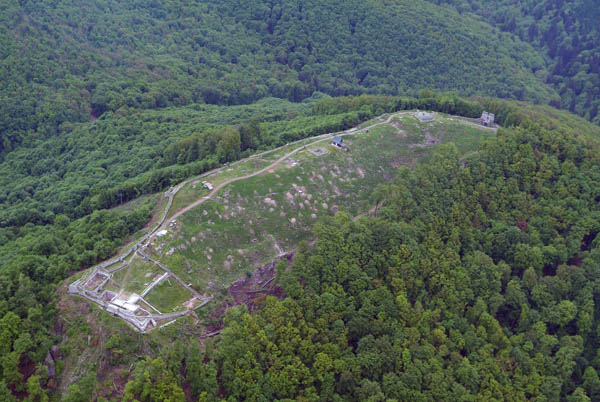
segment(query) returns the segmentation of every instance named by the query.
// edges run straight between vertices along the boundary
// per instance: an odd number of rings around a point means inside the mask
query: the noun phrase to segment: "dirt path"
[[[269,165],[255,172],[245,175],[229,179],[218,185],[207,195],[199,199],[180,210],[170,217],[169,220],[173,220],[205,202],[215,195],[216,195],[219,190],[231,183],[253,177],[261,174],[273,168],[293,155],[303,150],[307,147],[329,140],[329,137],[326,137],[297,148],[287,153]],[[359,129],[351,129],[345,132],[337,134],[341,137],[349,135],[357,134],[383,124],[388,124],[395,117],[403,114],[407,114],[411,112],[401,112],[389,116],[387,120]],[[162,224],[162,228],[166,228],[166,222]]]
[[[130,276],[131,268],[131,266],[127,266],[127,271],[125,275],[123,280],[121,281],[121,285],[119,288],[118,296],[120,296],[123,294],[125,285],[128,281]]]
[[[267,166],[255,172],[229,179],[218,185],[207,195],[202,197],[176,212],[168,220],[167,218],[172,206],[174,198],[179,190],[189,183],[213,173],[207,172],[201,175],[187,180],[172,188],[165,194],[169,199],[166,207],[155,229],[151,230],[135,243],[127,249],[126,253],[99,264],[95,269],[103,269],[115,263],[121,262],[132,253],[136,252],[143,258],[158,266],[172,277],[182,286],[193,294],[195,298],[202,301],[201,306],[209,302],[213,297],[205,297],[201,295],[187,283],[186,283],[162,263],[154,259],[143,252],[143,248],[147,246],[153,235],[162,229],[166,228],[168,222],[175,219],[210,199],[226,186],[232,183],[257,176],[273,168],[295,154],[304,150],[309,147],[322,142],[329,141],[333,135],[344,136],[358,134],[380,125],[389,124],[395,117],[412,114],[412,112],[400,112],[390,114],[384,121],[383,117],[376,119],[380,122],[361,128],[356,127],[342,132],[325,134],[315,137],[313,141],[299,147],[285,154]],[[266,151],[236,162],[232,165],[251,159],[259,159],[264,155],[269,154],[300,143],[305,140],[299,140],[269,151]],[[167,315],[151,316],[158,319],[175,318],[188,312],[188,311]],[[484,127],[463,119],[458,119],[461,123],[490,130],[497,131],[497,128]],[[273,237],[275,248],[282,250]],[[125,278],[129,278],[130,266]],[[76,286],[78,280],[70,286]],[[119,294],[123,292],[122,284]],[[80,295],[80,292],[73,292]]]

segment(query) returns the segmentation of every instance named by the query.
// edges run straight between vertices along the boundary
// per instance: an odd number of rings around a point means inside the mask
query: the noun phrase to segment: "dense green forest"
[[[442,146],[430,162],[415,169],[401,168],[394,183],[377,190],[382,207],[378,216],[354,221],[342,213],[315,226],[316,245],[301,250],[291,269],[279,266],[279,280],[288,296],[283,301],[267,297],[263,309],[251,315],[242,306],[229,310],[220,340],[203,354],[194,344],[189,351],[139,363],[126,391],[126,398],[144,398],[144,389],[159,397],[160,391],[152,381],[168,368],[177,373],[184,361],[187,375],[178,381],[191,384],[193,397],[202,400],[226,399],[271,400],[294,398],[305,400],[555,400],[588,401],[600,398],[597,310],[600,257],[596,251],[600,224],[598,209],[600,169],[599,130],[573,120],[561,121],[539,111],[518,113],[516,104],[487,103],[519,126],[502,130],[464,164],[453,145]],[[171,386],[178,376],[164,382]]]
[[[0,119],[0,155],[20,143],[33,144],[69,129],[71,123],[93,120],[106,112],[125,108],[154,109],[200,103],[229,105],[249,103],[270,96],[299,101],[318,91],[337,96],[366,93],[409,94],[424,88],[456,91],[464,95],[474,94],[530,100],[545,103],[558,96],[543,82],[545,61],[534,49],[511,34],[499,32],[485,23],[423,1],[366,2],[362,1],[247,1],[242,8],[237,1],[201,2],[175,1],[163,2],[98,0],[41,2],[2,0],[0,4],[0,101],[4,107]]]
[[[252,119],[224,127],[220,132],[238,133],[237,155],[242,155],[242,132],[250,145],[255,138],[270,138],[268,126],[287,127],[290,139],[312,134],[293,121],[312,120],[331,130],[331,119],[366,119],[378,113],[419,107],[476,117],[484,108],[496,112],[499,122],[507,127],[469,158],[461,161],[452,145],[443,146],[425,165],[400,169],[393,184],[374,189],[373,203],[378,202],[378,215],[354,221],[342,213],[315,226],[316,245],[300,249],[290,270],[280,264],[277,281],[288,296],[282,300],[267,298],[262,309],[250,315],[240,306],[228,312],[220,338],[200,346],[195,340],[173,334],[175,342],[154,348],[147,358],[138,357],[143,349],[134,332],[119,330],[112,335],[101,358],[105,365],[136,364],[124,390],[124,400],[191,400],[303,398],[307,400],[430,400],[448,397],[559,400],[583,401],[597,398],[600,391],[597,327],[598,256],[595,251],[600,225],[597,203],[599,197],[599,128],[558,110],[505,101],[484,99],[465,101],[457,97],[424,93],[421,98],[373,97],[323,98],[314,102],[308,113],[258,124]],[[7,398],[51,394],[53,381],[42,363],[51,345],[90,331],[82,315],[65,335],[54,328],[64,318],[57,316],[56,291],[58,282],[75,270],[104,258],[149,219],[152,204],[149,200],[129,209],[98,210],[78,220],[59,213],[52,224],[34,226],[31,222],[11,232],[0,250],[2,364],[0,391]],[[63,400],[82,401],[112,393],[97,380],[95,363],[65,394]],[[194,166],[189,150],[206,140],[205,135],[193,133],[172,142],[164,157]]]
[[[354,222],[343,214],[315,226],[316,246],[299,253],[292,270],[281,271],[281,280],[288,296],[285,300],[268,299],[264,309],[251,316],[242,308],[230,312],[220,341],[211,355],[220,375],[208,391],[209,399],[217,393],[217,382],[232,400],[249,395],[256,401],[302,396],[308,400],[437,400],[597,400],[600,396],[597,309],[599,275],[597,245],[600,226],[598,209],[600,169],[597,130],[593,139],[583,135],[574,138],[570,129],[538,114],[531,120],[523,115],[517,128],[502,130],[463,166],[453,145],[441,147],[429,164],[414,169],[401,168],[393,185],[378,190],[383,206],[378,216]]]
[[[514,33],[522,40],[532,44],[543,52],[550,60],[546,81],[554,86],[560,95],[560,101],[552,101],[553,105],[569,110],[600,124],[600,6],[595,0],[540,0],[503,0],[494,2],[478,0],[429,0],[436,4],[450,4],[463,13],[474,13],[506,32]]]
[[[600,127],[600,105],[600,7],[592,0],[495,1],[469,0],[310,1],[272,0],[232,1],[0,0],[0,401],[179,400],[489,400],[600,401],[599,351],[600,227]],[[319,221],[314,228],[315,244],[301,246],[291,266],[278,265],[276,282],[284,297],[259,299],[262,308],[250,314],[243,306],[228,310],[220,337],[200,341],[177,326],[158,335],[143,336],[113,322],[96,340],[88,306],[69,316],[60,293],[66,278],[115,254],[157,214],[159,193],[185,179],[261,151],[303,138],[346,129],[384,113],[423,108],[472,118],[491,110],[502,128],[476,152],[461,158],[452,144],[442,146],[425,164],[397,169],[393,183],[373,189],[374,214],[356,219],[343,213]],[[62,390],[58,389],[66,358],[91,351],[100,342],[102,349]],[[118,370],[123,386],[106,383],[105,373]],[[581,117],[545,105],[566,109]]]

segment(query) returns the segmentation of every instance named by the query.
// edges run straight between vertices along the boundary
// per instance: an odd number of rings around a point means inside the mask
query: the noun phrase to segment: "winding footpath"
[[[354,128],[341,132],[324,134],[313,138],[316,140],[300,146],[285,154],[267,166],[255,172],[229,179],[215,186],[211,192],[179,210],[167,219],[175,197],[179,190],[191,182],[223,170],[221,168],[210,171],[186,180],[175,186],[165,193],[165,197],[168,197],[168,202],[160,219],[154,227],[140,239],[128,248],[126,252],[95,266],[88,278],[92,278],[97,271],[109,276],[118,270],[127,266],[125,260],[131,253],[136,253],[145,259],[159,267],[182,286],[193,294],[202,303],[195,308],[204,306],[213,298],[202,296],[193,287],[186,283],[162,263],[146,254],[144,250],[149,244],[153,236],[159,231],[167,228],[167,222],[176,219],[187,212],[209,200],[217,194],[223,188],[232,183],[258,176],[275,167],[297,153],[307,148],[328,140],[335,135],[342,137],[361,133],[381,125],[388,124],[396,117],[414,114],[410,111],[391,113],[385,121],[383,115],[377,118],[380,122],[361,128]],[[79,283],[84,283],[81,278],[69,286],[69,293],[79,294],[105,307],[109,305],[101,300],[96,300],[90,296],[88,291],[79,288]],[[263,156],[300,143],[307,140],[303,139],[254,155],[229,165],[232,166],[250,159],[259,159]],[[179,317],[186,314],[191,310],[187,309],[183,311],[169,314],[151,315],[143,318],[161,320]],[[123,318],[137,326],[141,332],[145,332],[131,316],[119,314]],[[458,118],[462,123],[475,126],[475,124]],[[106,268],[117,263],[122,263],[111,269]],[[495,128],[484,127],[495,131]]]
[[[334,134],[326,134],[326,138],[322,138],[295,149],[287,153],[269,165],[255,172],[245,175],[229,179],[218,185],[207,195],[199,199],[180,210],[170,217],[170,220],[173,220],[210,199],[220,190],[231,183],[246,179],[259,175],[273,168],[282,162],[286,160],[295,154],[303,150],[307,147],[323,142],[329,139]],[[351,129],[340,133],[336,133],[339,137],[356,134],[366,131],[380,125],[389,124],[393,118],[402,114],[407,114],[411,112],[391,114],[387,120],[359,129]],[[165,228],[166,223],[163,223],[163,228]],[[251,156],[248,159],[256,158]]]

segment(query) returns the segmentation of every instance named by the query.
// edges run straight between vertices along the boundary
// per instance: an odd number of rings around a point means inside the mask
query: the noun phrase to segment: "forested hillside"
[[[531,43],[550,59],[549,74],[546,81],[554,86],[560,95],[560,102],[553,102],[555,106],[569,110],[600,124],[600,5],[595,0],[577,0],[573,1],[561,0],[505,0],[492,2],[479,0],[430,0],[436,4],[451,4],[463,13],[475,13],[504,31],[516,34],[521,40]]]
[[[480,114],[481,106],[452,96],[434,97],[426,92],[423,99],[371,96],[335,100],[326,98],[305,104],[291,104],[286,101],[267,99],[250,106],[226,107],[199,105],[123,116],[108,114],[93,124],[76,125],[72,132],[43,141],[36,147],[22,147],[10,153],[2,165],[2,226],[0,230],[0,337],[4,346],[0,349],[0,401],[5,383],[17,395],[25,390],[23,379],[46,383],[51,379],[44,373],[31,377],[36,367],[43,370],[43,363],[51,346],[61,341],[64,334],[56,331],[57,314],[56,295],[57,284],[70,275],[109,257],[128,239],[147,224],[156,205],[156,197],[141,199],[126,207],[108,209],[145,194],[161,191],[189,177],[262,148],[270,148],[292,140],[349,128],[380,113],[419,107],[435,107],[448,112],[457,111],[472,115]],[[73,329],[65,339],[82,332]]]
[[[600,252],[600,125],[600,46],[600,8],[595,0],[417,0],[304,0],[193,1],[103,0],[0,0],[0,401],[67,401],[300,400],[362,401],[407,400],[600,400]],[[142,335],[81,299],[63,293],[75,274],[111,256],[154,224],[166,202],[163,192],[186,179],[219,167],[228,175],[226,164],[295,140],[345,130],[386,113],[419,109],[473,118],[489,110],[501,126],[479,149],[460,156],[454,144],[443,144],[421,164],[401,160],[383,169],[387,182],[361,195],[369,212],[359,217],[342,212],[314,220],[313,242],[300,246],[290,264],[278,263],[273,284],[277,298],[258,293],[251,303],[211,315],[201,308],[164,329]],[[212,326],[221,330],[216,338],[200,338],[199,333]],[[230,306],[226,288],[220,288],[223,301]]]
[[[265,400],[296,397],[308,400],[477,400],[481,399],[516,400],[528,399],[586,401],[598,399],[600,390],[597,329],[598,271],[597,239],[598,229],[599,128],[564,113],[498,101],[484,101],[485,108],[496,112],[503,123],[517,127],[499,130],[498,137],[489,141],[475,154],[460,160],[453,145],[443,146],[427,164],[398,170],[393,184],[376,189],[377,215],[355,221],[342,213],[315,226],[316,245],[300,249],[291,270],[280,264],[277,279],[287,295],[286,299],[262,298],[263,308],[251,314],[239,307],[229,311],[220,338],[205,349],[183,337],[146,359],[140,359],[124,391],[126,400],[162,400],[167,394],[176,400],[184,400],[186,390],[190,399],[213,400],[219,398]],[[122,363],[142,350],[133,334],[113,335],[106,358]],[[84,389],[104,396],[105,389],[94,385],[94,371],[70,388],[68,397],[75,401]],[[323,107],[335,111],[335,101]]]
[[[394,183],[379,189],[380,216],[354,221],[342,213],[315,226],[317,241],[314,247],[301,250],[291,270],[279,266],[279,278],[288,296],[283,300],[267,298],[261,311],[249,315],[243,307],[230,310],[219,342],[201,358],[197,349],[185,360],[188,368],[186,380],[196,398],[211,400],[219,396],[234,399],[271,400],[290,397],[308,400],[525,400],[529,399],[583,401],[597,400],[600,396],[597,310],[599,272],[597,245],[600,224],[597,201],[600,194],[598,129],[589,126],[574,137],[571,130],[587,127],[576,119],[554,118],[538,110],[518,111],[519,105],[486,104],[500,113],[504,121],[511,118],[519,127],[503,130],[466,161],[461,161],[453,145],[442,147],[430,162],[415,169],[401,168]],[[140,364],[126,390],[126,397],[139,397],[152,372],[150,361]],[[176,372],[181,363],[171,360],[167,366]],[[162,357],[151,363],[158,367],[165,362]]]
[[[126,108],[153,109],[199,103],[231,105],[249,103],[269,95],[299,101],[318,91],[337,96],[364,93],[409,94],[421,89],[455,90],[464,95],[474,94],[530,100],[546,103],[556,96],[543,82],[545,62],[533,49],[510,34],[502,33],[473,18],[420,1],[369,2],[359,1],[247,1],[242,8],[237,1],[164,2],[100,0],[39,2],[2,0],[0,4],[0,100],[4,110],[0,117],[0,154],[20,143],[31,144],[69,129],[62,124],[94,120],[105,112]]]
[[[111,395],[115,391],[104,386],[96,371],[138,363],[124,390],[125,399],[162,400],[168,395],[175,400],[192,399],[213,400],[217,397],[269,399],[293,397],[352,400],[428,400],[460,395],[469,400],[487,397],[514,399],[536,398],[582,400],[596,399],[600,390],[597,330],[597,270],[598,198],[599,128],[563,112],[504,101],[470,101],[429,95],[420,99],[373,97],[319,100],[312,108],[313,119],[326,121],[361,109],[364,119],[375,113],[417,107],[476,116],[484,108],[496,113],[499,121],[508,127],[466,159],[460,159],[452,145],[445,146],[425,165],[400,169],[393,184],[374,189],[373,202],[378,204],[377,215],[356,221],[343,214],[315,226],[316,246],[301,248],[291,270],[279,265],[277,281],[287,295],[285,300],[263,299],[264,308],[251,316],[238,307],[228,313],[220,339],[208,343],[205,351],[187,336],[167,331],[173,343],[148,347],[131,330],[117,329],[101,351],[99,367],[89,366],[69,389],[64,400],[83,401],[90,395]],[[48,226],[24,225],[16,239],[6,242],[0,251],[2,268],[1,332],[3,341],[0,395],[44,395],[53,389],[56,380],[40,365],[51,345],[64,339],[63,354],[91,347],[71,341],[93,333],[85,316],[56,317],[56,283],[70,271],[105,257],[149,217],[150,203],[142,203],[133,209],[102,211],[72,222],[63,214]],[[203,138],[193,134],[173,143],[169,156],[188,163],[188,145]],[[55,330],[69,324],[66,334]],[[305,135],[299,130],[289,138]]]
[[[282,301],[268,298],[264,309],[252,316],[240,309],[230,312],[226,329],[212,356],[220,374],[207,395],[215,395],[218,383],[233,399],[246,395],[269,399],[293,397],[357,400],[524,400],[528,399],[586,401],[600,398],[597,315],[599,270],[598,241],[599,154],[598,128],[593,137],[571,135],[573,127],[538,113],[518,113],[519,127],[502,131],[466,163],[460,160],[453,145],[441,148],[431,162],[415,169],[401,168],[393,185],[379,189],[382,208],[378,217],[355,222],[343,214],[316,226],[317,244],[299,255],[292,270],[280,271],[288,298]]]

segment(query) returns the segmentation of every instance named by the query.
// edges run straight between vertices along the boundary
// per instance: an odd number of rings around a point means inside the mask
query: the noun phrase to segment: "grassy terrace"
[[[136,293],[141,294],[146,287],[158,276],[162,275],[164,271],[154,264],[148,262],[136,255],[132,259],[128,267],[116,272],[112,279],[121,286],[119,290],[127,294]]]
[[[145,299],[162,313],[170,313],[184,310],[185,308],[183,304],[192,297],[191,293],[176,282],[172,277],[164,280],[149,292]]]

